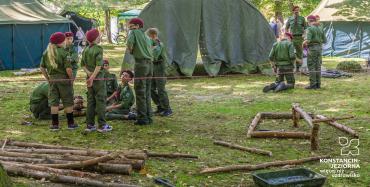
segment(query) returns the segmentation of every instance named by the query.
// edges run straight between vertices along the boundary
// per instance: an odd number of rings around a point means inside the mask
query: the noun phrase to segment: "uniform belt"
[[[293,35],[293,37],[302,37],[304,35],[302,34],[295,34],[297,35]]]
[[[163,62],[163,60],[156,60],[158,61],[153,61],[154,64],[159,64]]]

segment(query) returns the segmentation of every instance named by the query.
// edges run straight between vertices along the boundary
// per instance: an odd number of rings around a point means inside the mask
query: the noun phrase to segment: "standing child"
[[[109,70],[109,61],[105,59],[103,62],[103,67],[105,71],[106,87],[107,94],[108,98],[110,96],[117,91],[118,87],[118,84],[116,75],[114,73],[110,73]],[[116,98],[113,98],[107,102],[108,105],[111,104],[115,103],[116,99],[115,101]]]
[[[173,113],[170,107],[168,95],[165,87],[166,83],[166,65],[167,61],[165,48],[162,42],[159,40],[158,35],[158,29],[154,28],[151,28],[147,30],[147,35],[152,39],[153,47],[152,45],[154,61],[153,62],[153,76],[156,77],[152,80],[151,95],[153,102],[157,105],[157,109],[156,113],[162,116],[169,116]]]
[[[68,122],[68,129],[75,129],[79,126],[74,123],[73,112],[73,82],[72,67],[71,63],[67,59],[67,54],[64,48],[65,34],[60,32],[58,32],[51,35],[49,44],[46,50],[43,55],[41,62],[40,68],[43,75],[50,85],[49,92],[49,96],[51,107],[52,124],[49,130],[55,131],[59,130],[59,118],[58,114],[59,110],[59,103],[61,99],[64,105],[64,109]],[[64,81],[57,81],[57,79],[64,79]]]
[[[275,43],[270,53],[269,58],[272,64],[274,71],[278,74],[277,77],[276,82],[270,85],[265,87],[263,90],[265,93],[269,91],[274,90],[274,92],[277,92],[285,90],[294,88],[295,83],[294,72],[294,63],[296,58],[294,51],[294,46],[291,41],[293,37],[290,33],[285,33],[281,40]],[[283,83],[285,78],[287,80],[287,84]]]
[[[86,37],[89,44],[85,49],[82,54],[81,65],[83,69],[87,75],[87,86],[88,90],[87,97],[87,105],[86,120],[87,126],[86,131],[91,132],[96,130],[95,121],[95,114],[98,118],[98,132],[107,132],[112,130],[112,127],[107,124],[105,119],[106,103],[106,85],[104,79],[104,71],[102,70],[103,60],[103,48],[97,44],[100,42],[100,35],[98,30],[92,29],[86,33]],[[102,80],[95,80],[100,79]]]
[[[74,34],[71,32],[67,32],[65,33],[66,39],[65,41],[66,45],[66,50],[68,55],[67,58],[71,63],[72,65],[73,77],[76,78],[78,69],[78,54],[77,50],[74,46],[73,44],[74,42]]]
[[[131,113],[131,108],[135,101],[135,98],[132,89],[129,85],[129,83],[134,77],[134,75],[132,71],[123,71],[121,78],[121,84],[116,92],[115,92],[107,99],[108,101],[112,99],[117,97],[117,102],[116,102],[110,106],[107,107],[106,119],[109,120],[133,120],[137,117],[136,116],[135,114]]]
[[[135,73],[134,86],[136,97],[136,101],[138,117],[137,122],[136,120],[135,125],[148,125],[152,123],[151,104],[151,78],[153,74],[153,66],[152,62],[153,58],[151,46],[152,46],[152,43],[148,36],[144,33],[143,28],[144,22],[139,18],[132,18],[129,23],[129,27],[131,31],[128,37],[127,46],[129,52],[134,56],[135,60],[135,64],[134,71]]]

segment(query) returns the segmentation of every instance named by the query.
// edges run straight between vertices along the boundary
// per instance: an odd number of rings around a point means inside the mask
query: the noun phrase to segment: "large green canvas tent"
[[[370,0],[322,0],[318,7],[311,13],[315,15],[319,15],[324,26],[328,41],[324,46],[323,53],[326,56],[353,57],[356,58],[368,58],[370,54],[370,13],[369,9],[370,5]]]
[[[167,47],[168,55],[170,64],[174,64],[183,75],[191,76],[196,65],[198,49],[201,53],[202,61],[207,72],[211,75],[215,75],[230,72],[235,72],[248,73],[248,70],[255,69],[258,65],[267,61],[269,52],[275,40],[274,34],[265,18],[251,3],[246,0],[152,0],[144,9],[139,16],[145,21],[145,28],[154,27],[160,29],[160,38]]]
[[[50,35],[55,32],[60,31],[62,32],[69,31],[69,27],[70,21],[63,17],[50,12],[46,7],[41,4],[36,0],[0,0],[0,70],[8,69],[31,68],[36,67],[39,65],[42,54],[44,50],[47,46]]]

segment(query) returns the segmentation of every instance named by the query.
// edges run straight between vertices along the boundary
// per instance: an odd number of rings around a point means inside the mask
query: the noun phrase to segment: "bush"
[[[336,69],[348,72],[360,72],[362,69],[362,67],[359,62],[353,61],[343,61],[338,64]]]

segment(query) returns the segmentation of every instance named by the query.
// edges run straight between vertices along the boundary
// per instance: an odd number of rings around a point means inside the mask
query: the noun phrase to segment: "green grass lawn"
[[[354,115],[355,119],[342,121],[360,134],[360,155],[349,157],[360,159],[361,168],[354,171],[360,174],[360,178],[334,178],[328,175],[326,186],[367,186],[370,182],[369,174],[370,166],[369,152],[370,116],[370,83],[369,74],[362,73],[347,79],[323,79],[323,90],[310,91],[303,89],[308,83],[308,78],[304,76],[296,76],[297,84],[296,89],[277,94],[270,93],[266,94],[262,93],[263,86],[273,81],[274,77],[259,75],[238,76],[218,78],[207,78],[176,80],[170,80],[167,87],[169,92],[174,115],[168,118],[155,117],[154,125],[145,127],[138,127],[127,121],[114,121],[110,123],[114,128],[113,133],[101,134],[96,133],[85,135],[82,128],[76,131],[67,131],[65,127],[62,131],[53,133],[48,130],[49,121],[34,121],[34,125],[29,127],[20,125],[25,115],[29,115],[28,106],[29,93],[36,83],[24,81],[0,84],[0,139],[10,138],[25,141],[76,146],[111,150],[132,148],[137,149],[147,149],[158,152],[179,152],[197,155],[201,158],[197,160],[173,160],[151,159],[147,161],[146,168],[141,174],[137,173],[130,177],[125,177],[127,182],[137,184],[141,186],[153,186],[152,180],[148,176],[158,176],[166,178],[179,186],[254,186],[250,172],[238,172],[219,174],[200,175],[199,171],[204,168],[236,164],[255,164],[277,160],[295,159],[318,155],[330,154],[335,158],[346,158],[340,155],[341,147],[338,143],[338,137],[350,137],[345,134],[329,126],[322,125],[320,131],[320,150],[311,154],[309,141],[288,139],[283,140],[275,139],[246,139],[246,129],[256,113],[264,111],[279,112],[289,112],[292,103],[299,103],[307,111],[334,117]],[[224,140],[245,146],[256,147],[272,151],[275,156],[267,157],[243,152],[213,145],[213,140]],[[119,71],[119,65],[122,60],[123,48],[108,47],[106,51],[115,72]],[[264,121],[259,129],[292,129],[292,121]],[[330,169],[330,165],[316,162],[297,166],[311,169],[317,172],[324,169]],[[85,82],[77,82],[75,93],[82,95],[86,92]],[[333,67],[342,59],[325,59],[326,66]],[[12,77],[11,80],[18,80],[28,78],[41,78],[41,74],[27,77]],[[18,180],[18,184],[26,187],[30,180]],[[300,130],[309,130],[302,120]],[[85,118],[78,118],[77,122],[83,126]],[[6,72],[7,76],[3,75],[0,79],[7,79],[10,74]],[[280,168],[274,168],[263,171],[275,170]],[[42,184],[36,181],[35,186]],[[60,123],[65,125],[65,119]],[[79,71],[79,76],[84,75]]]

